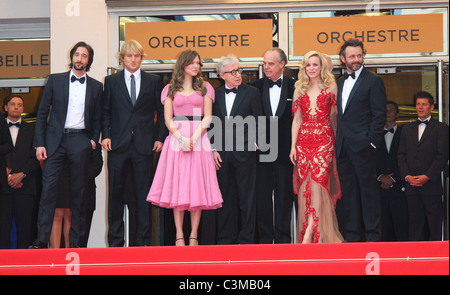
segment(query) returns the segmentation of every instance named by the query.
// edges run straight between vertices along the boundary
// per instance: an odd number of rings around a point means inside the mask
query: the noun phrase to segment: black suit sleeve
[[[36,157],[36,154],[35,149],[31,148],[30,147],[28,156],[28,160],[24,167],[23,167],[21,172],[25,173],[27,176],[32,175],[37,172],[40,168],[40,164]],[[35,126],[30,124],[31,125],[27,125],[27,136],[33,137],[35,130]]]
[[[96,80],[96,85],[94,90],[93,91],[93,95],[92,99],[95,99],[93,114],[92,119],[93,117],[92,128],[92,137],[91,139],[96,143],[98,143],[100,138],[101,128],[102,111],[103,93],[103,87],[101,83],[97,81]]]
[[[435,155],[434,160],[429,168],[426,172],[425,175],[432,179],[438,179],[441,173],[444,169],[447,162],[449,158],[449,128],[446,124],[442,123],[437,123],[440,125],[435,129],[436,139],[436,151]]]
[[[102,102],[102,116],[101,121],[102,135],[102,139],[109,138],[111,138],[111,134],[110,130],[111,126],[111,76],[107,76],[106,78],[105,76],[104,90]]]
[[[370,128],[370,141],[377,147],[380,143],[384,134],[383,127],[385,123],[386,117],[386,92],[384,82],[380,77],[374,75],[375,80],[372,87],[370,89],[370,101],[372,117],[372,122]]]
[[[400,139],[398,152],[397,156],[399,171],[400,169],[400,174],[402,179],[405,179],[406,176],[410,175],[409,168],[407,162],[407,157],[406,153],[407,149],[407,145],[406,141],[407,135],[407,127],[405,127],[402,132],[401,135]]]
[[[41,100],[36,119],[35,133],[33,147],[45,147],[45,132],[47,124],[47,121],[52,103],[53,97],[53,84],[54,76],[50,75],[46,84]]]

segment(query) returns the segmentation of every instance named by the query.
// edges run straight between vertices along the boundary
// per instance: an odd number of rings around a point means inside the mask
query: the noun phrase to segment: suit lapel
[[[216,99],[216,103],[220,104],[219,105],[219,108],[221,112],[221,114],[224,118],[227,116],[225,100],[225,95],[224,86],[221,87],[223,88],[218,89]]]
[[[145,74],[141,69],[141,71],[140,88],[138,97],[137,98],[135,106],[143,100],[145,96],[144,97],[144,93],[143,88],[144,90],[146,86],[149,81],[149,79],[146,79]],[[131,96],[130,98],[130,103],[131,101]]]
[[[126,97],[129,103],[132,105],[131,98],[129,94],[128,89],[126,85],[125,80],[124,70],[123,69],[120,75],[117,75],[117,82],[120,88],[123,93],[124,97]],[[141,83],[142,85],[142,80]]]
[[[287,78],[283,78],[283,82],[281,90],[279,103],[276,111],[275,116],[281,117],[284,112],[286,105],[287,101],[287,97],[288,83]]]
[[[86,75],[86,86],[85,103],[85,121],[88,117],[89,119],[89,105],[91,97],[92,89],[92,82],[89,80],[91,79],[90,77]]]
[[[387,149],[387,144],[385,138],[385,136],[383,136],[381,142],[381,147],[380,147],[382,154],[387,155],[389,154],[389,151]]]
[[[265,78],[264,81],[263,87],[262,102],[263,106],[266,116],[273,116],[272,111],[270,103],[270,89],[268,81],[268,78]]]
[[[418,142],[419,146],[422,142],[424,142],[431,132],[434,127],[434,119],[432,118],[430,118],[430,120],[428,124],[425,128],[423,133],[422,136]],[[417,140],[418,138],[418,124],[417,126]]]
[[[230,117],[234,116],[239,107],[239,106],[245,98],[246,88],[245,90],[244,85],[240,84],[242,85],[238,86],[238,89],[234,102],[230,113]]]
[[[16,140],[16,142],[15,146],[21,145],[20,144],[21,142],[23,137],[28,135],[26,133],[27,124],[26,122],[22,120],[21,125],[20,125]]]
[[[391,148],[389,152],[390,153],[394,152],[395,153],[398,151],[394,151],[393,146],[398,146],[399,141],[400,139],[401,131],[401,127],[397,125],[397,129],[396,130],[391,144]]]
[[[64,101],[64,106],[66,114],[67,114],[68,107],[69,95],[69,79],[70,71],[65,74],[67,75],[64,75],[64,80],[62,84],[63,85]]]

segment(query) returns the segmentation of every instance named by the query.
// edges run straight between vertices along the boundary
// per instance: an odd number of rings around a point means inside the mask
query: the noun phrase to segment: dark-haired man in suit
[[[29,248],[46,248],[50,237],[58,192],[57,185],[63,170],[65,160],[67,160],[71,174],[72,204],[72,224],[69,236],[71,247],[79,247],[84,225],[84,212],[83,203],[86,193],[88,180],[87,175],[91,152],[96,146],[99,140],[101,125],[101,107],[103,91],[102,83],[86,75],[93,62],[94,52],[91,46],[81,41],[76,44],[70,51],[70,71],[56,74],[51,74],[48,79],[37,114],[34,143],[37,160],[43,161],[42,190],[38,216],[38,238]]]
[[[399,109],[397,103],[392,101],[386,101],[386,121],[384,129],[385,134],[377,150],[377,171],[380,193],[382,220],[382,241],[408,241],[408,212],[405,193],[405,181],[400,175],[398,164],[397,155],[402,127],[395,123],[399,115]]]
[[[12,221],[14,217],[17,231],[17,248],[21,249],[26,248],[30,245],[32,229],[34,223],[32,219],[34,208],[36,192],[36,178],[40,169],[40,165],[35,156],[35,151],[33,147],[34,125],[26,122],[22,120],[21,115],[24,109],[24,102],[22,96],[12,95],[8,95],[4,100],[3,106],[7,116],[6,122],[8,123],[9,130],[13,146],[13,150],[5,156],[7,167],[0,171],[2,194],[0,204],[0,248],[11,248],[10,241]]]
[[[254,243],[256,218],[256,202],[255,198],[256,180],[256,170],[257,128],[256,124],[259,116],[263,116],[260,94],[257,88],[242,83],[242,70],[239,66],[239,61],[235,55],[229,55],[220,59],[216,71],[226,84],[218,88],[215,93],[216,100],[213,107],[213,116],[221,122],[213,121],[214,127],[214,134],[218,134],[220,138],[214,138],[213,148],[217,150],[213,152],[216,167],[219,186],[224,200],[222,208],[217,209],[217,244],[247,244]],[[215,124],[221,125],[221,129]],[[217,129],[220,134],[216,133]]]
[[[137,218],[136,241],[130,241],[130,246],[149,246],[151,242],[151,206],[146,200],[153,178],[153,164],[154,152],[160,152],[168,131],[164,123],[164,110],[161,101],[162,82],[159,76],[143,72],[140,67],[144,57],[144,51],[141,45],[135,40],[129,40],[124,43],[119,54],[124,70],[105,78],[105,89],[102,118],[102,147],[108,151],[108,170],[109,188],[108,211],[108,246],[120,247],[124,245],[124,230],[123,215],[125,203],[125,188],[128,173],[132,173],[132,181],[136,194],[136,212],[129,212]],[[158,133],[154,135],[155,127],[155,113],[157,117]]]
[[[292,100],[295,87],[295,80],[282,74],[287,61],[286,55],[282,49],[275,47],[270,49],[265,53],[263,69],[266,76],[250,84],[260,90],[264,114],[266,119],[266,140],[271,142],[269,150],[260,152],[257,159],[257,185],[256,189],[257,223],[257,243],[291,243],[290,229],[291,215],[295,197],[293,191],[292,180],[293,166],[289,159],[291,140],[292,110]],[[259,147],[262,151],[262,142]],[[271,124],[277,128],[272,128]]]
[[[343,234],[346,241],[350,242],[367,241],[379,241],[381,237],[381,212],[376,170],[376,150],[382,139],[386,115],[386,94],[383,80],[363,67],[364,57],[366,52],[363,43],[358,40],[350,39],[343,44],[340,51],[341,62],[345,65],[347,72],[337,80],[338,91],[337,100],[338,115],[337,120],[336,153],[337,165],[342,191],[342,200],[345,212]]]
[[[448,161],[449,155],[449,126],[432,118],[431,113],[434,108],[434,99],[430,93],[421,91],[415,94],[414,99],[416,107],[418,118],[417,122],[413,122],[408,124],[403,127],[398,154],[398,161],[401,177],[405,179],[407,183],[406,188],[406,195],[408,207],[409,219],[409,240],[413,241],[428,240],[442,240],[442,234],[443,200],[442,200],[443,188],[442,184],[441,173]]]

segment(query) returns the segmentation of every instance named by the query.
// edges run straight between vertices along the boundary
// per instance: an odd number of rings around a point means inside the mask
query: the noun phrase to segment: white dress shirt
[[[354,87],[356,81],[361,73],[363,66],[359,69],[359,70],[355,72],[355,79],[354,79],[351,77],[349,77],[344,81],[342,93],[342,109],[344,113],[345,111],[346,105],[353,87]]]
[[[394,129],[394,133],[388,132],[384,135],[386,144],[387,151],[389,152],[390,150],[391,145],[396,131],[397,131],[398,125],[396,125],[392,128]],[[384,130],[389,130],[385,128],[384,128]]]
[[[86,86],[88,82],[85,74],[81,77],[86,77],[86,81],[82,84],[78,81],[71,82],[71,78],[73,73],[71,69],[69,76],[69,95],[67,115],[65,124],[65,128],[78,129],[85,129],[84,114],[85,108]],[[81,78],[80,76],[76,78]]]
[[[9,129],[10,132],[13,145],[14,147],[16,143],[19,130],[19,127],[15,126],[10,126]],[[20,119],[16,122],[12,122],[9,118],[6,119],[8,125],[10,121],[12,123],[17,123],[17,122],[21,123],[22,121],[22,119]]]
[[[272,116],[275,117],[276,112],[280,101],[282,86],[280,86],[280,87],[275,84],[273,87],[269,88],[269,92],[270,102],[272,112]],[[283,73],[279,78],[279,79],[283,79]]]
[[[136,102],[139,95],[141,82],[141,69],[138,69],[136,72],[132,73],[133,74],[135,79],[136,93]],[[126,69],[124,69],[124,74],[125,82],[130,96],[131,98],[131,78],[131,73]]]
[[[418,140],[420,141],[421,138],[424,132],[427,125],[425,123],[421,123],[420,125],[419,123],[418,130]],[[429,117],[424,120],[421,121],[429,121],[431,117],[430,115]]]
[[[225,93],[225,100],[227,115],[227,117],[229,117],[234,103],[236,97],[236,93],[232,92],[229,93]],[[225,87],[226,89],[230,89],[226,84]]]

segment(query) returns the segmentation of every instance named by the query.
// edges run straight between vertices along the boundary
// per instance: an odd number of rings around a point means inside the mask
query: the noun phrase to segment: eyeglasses
[[[236,76],[237,73],[241,74],[243,71],[243,69],[242,68],[238,68],[233,70],[225,72],[224,73],[224,74],[229,73],[234,76]]]

